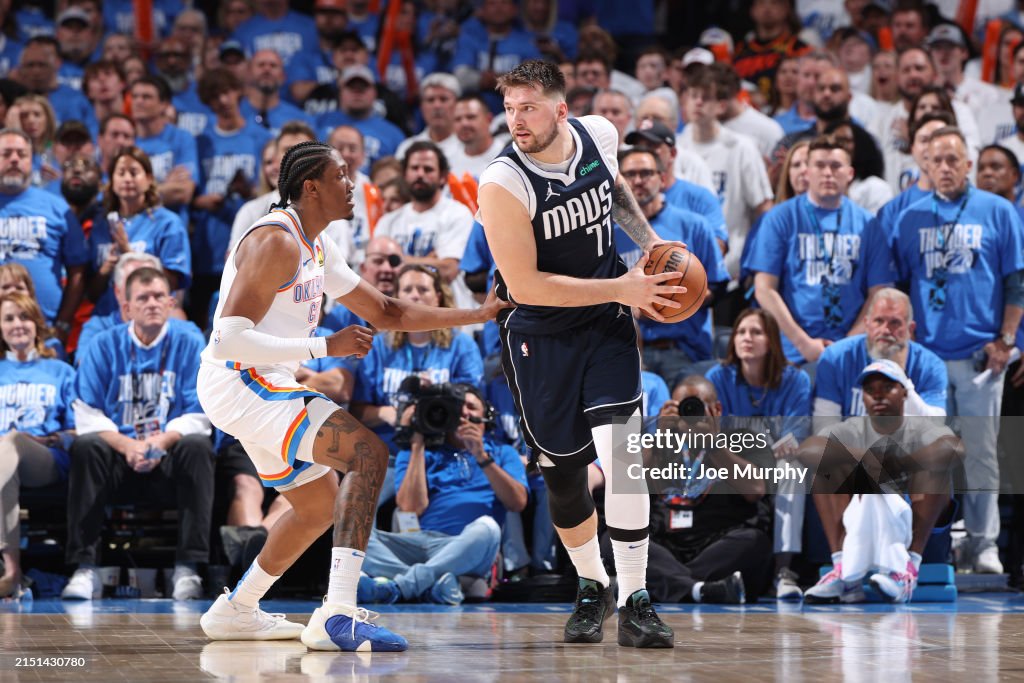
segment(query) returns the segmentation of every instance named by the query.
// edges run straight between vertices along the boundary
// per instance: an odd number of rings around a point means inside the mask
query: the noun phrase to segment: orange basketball
[[[656,246],[652,251],[643,271],[648,275],[670,272],[679,272],[683,277],[678,281],[668,281],[663,284],[685,286],[688,290],[682,294],[666,295],[666,297],[680,303],[681,307],[677,308],[655,305],[654,310],[665,317],[664,323],[676,323],[688,318],[698,311],[705,298],[707,283],[706,271],[698,258],[685,248],[668,244]]]

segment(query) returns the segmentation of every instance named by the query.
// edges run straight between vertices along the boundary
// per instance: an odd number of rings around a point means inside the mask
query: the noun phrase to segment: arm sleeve
[[[241,362],[251,364],[293,362],[300,362],[307,359],[325,357],[327,353],[327,346],[325,337],[295,338],[282,338],[255,331],[255,324],[247,318],[239,316],[220,317],[213,331],[214,343],[211,348],[212,355],[216,360]]]

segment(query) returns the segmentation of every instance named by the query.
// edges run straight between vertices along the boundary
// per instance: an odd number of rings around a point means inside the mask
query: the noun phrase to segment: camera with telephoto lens
[[[681,417],[686,418],[704,417],[706,413],[706,408],[704,402],[699,398],[695,396],[691,396],[680,401],[678,410]]]
[[[460,424],[465,398],[465,391],[461,388],[448,383],[424,386],[418,376],[413,375],[403,379],[398,392],[399,398],[397,412],[400,419],[409,405],[416,405],[410,426],[398,426],[393,443],[402,448],[410,448],[413,434],[418,433],[423,435],[425,446],[429,447],[441,445],[445,441],[447,433],[456,430]]]

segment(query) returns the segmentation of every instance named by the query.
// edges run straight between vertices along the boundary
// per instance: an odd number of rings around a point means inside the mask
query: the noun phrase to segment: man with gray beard
[[[907,295],[893,288],[883,288],[874,294],[869,303],[865,319],[866,333],[845,338],[826,348],[820,356],[816,372],[814,408],[815,431],[837,418],[864,415],[862,391],[858,378],[864,367],[874,360],[889,359],[901,365],[911,382],[904,408],[905,416],[940,416],[946,414],[948,376],[944,363],[937,355],[912,340],[915,327],[911,303]]]

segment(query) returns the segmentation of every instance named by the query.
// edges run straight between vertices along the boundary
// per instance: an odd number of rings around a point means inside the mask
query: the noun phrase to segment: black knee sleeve
[[[548,493],[549,508],[553,524],[558,528],[569,529],[578,526],[591,517],[595,509],[594,502],[588,487],[587,467],[559,466],[543,466],[539,468],[543,476]]]

